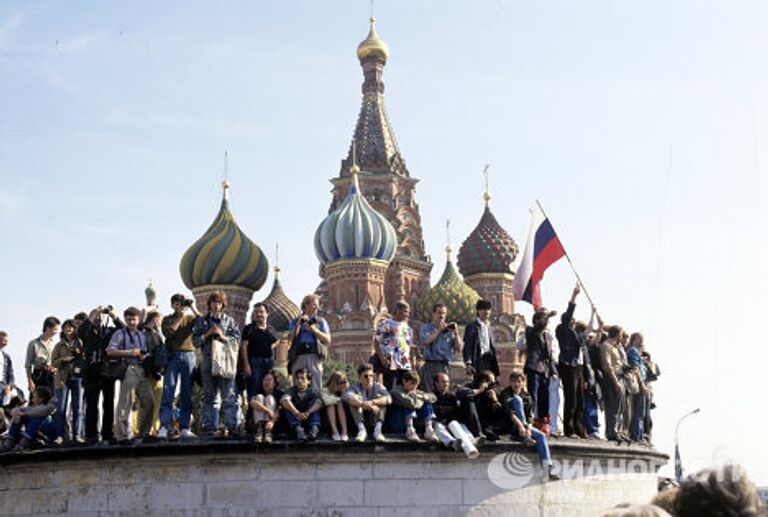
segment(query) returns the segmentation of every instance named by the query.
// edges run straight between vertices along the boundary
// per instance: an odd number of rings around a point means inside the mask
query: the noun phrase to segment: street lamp
[[[679,429],[681,424],[684,419],[692,415],[696,414],[700,412],[700,408],[697,408],[684,415],[678,420],[675,431],[675,477],[677,482],[680,483],[682,480],[683,473],[681,461],[679,451]]]

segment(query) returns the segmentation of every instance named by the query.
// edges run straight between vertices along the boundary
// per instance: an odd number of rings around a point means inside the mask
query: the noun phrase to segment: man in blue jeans
[[[627,352],[627,359],[629,366],[634,369],[627,375],[637,375],[640,388],[638,393],[632,395],[631,416],[629,432],[630,440],[638,442],[644,442],[644,424],[646,405],[647,389],[645,385],[646,377],[646,367],[642,359],[643,343],[643,334],[636,332],[630,336],[629,345]]]
[[[181,294],[174,294],[171,298],[172,314],[163,318],[161,326],[167,348],[169,352],[163,383],[163,391],[159,415],[160,425],[157,437],[161,439],[167,438],[176,392],[177,382],[181,383],[179,392],[180,404],[180,438],[194,438],[195,434],[190,429],[190,424],[192,408],[192,373],[196,363],[192,335],[195,323],[200,315],[191,299],[187,299]]]
[[[303,442],[316,440],[321,422],[320,415],[320,410],[323,404],[319,393],[310,387],[310,379],[308,370],[304,369],[295,370],[293,375],[294,385],[286,391],[281,400],[281,406],[285,411],[287,422],[295,432],[297,441]]]
[[[32,394],[32,402],[28,406],[14,408],[11,413],[12,421],[8,433],[8,438],[0,450],[4,452],[9,450],[22,451],[30,448],[38,437],[42,436],[47,443],[52,443],[58,435],[52,415],[56,412],[57,402],[52,396],[50,388],[46,386],[37,386]]]
[[[541,464],[542,470],[550,480],[555,480],[559,478],[552,473],[552,464],[547,439],[544,433],[533,427],[526,420],[521,394],[523,385],[523,374],[519,372],[513,372],[510,376],[510,387],[513,394],[508,401],[508,409],[513,429],[511,435],[512,440],[522,441],[527,445],[535,445]]]
[[[550,405],[549,400],[551,379],[558,377],[556,362],[554,336],[547,330],[549,319],[557,314],[555,311],[549,311],[543,307],[539,307],[535,312],[532,318],[533,326],[527,326],[518,339],[516,346],[518,350],[525,353],[525,360],[524,371],[527,378],[527,391],[534,399],[534,426],[548,436],[550,432]]]
[[[390,414],[389,427],[396,432],[405,431],[406,440],[417,443],[423,442],[415,430],[414,422],[418,421],[424,424],[424,439],[433,442],[439,442],[438,437],[434,430],[433,423],[435,416],[432,405],[437,399],[434,393],[426,393],[416,388],[420,382],[420,376],[415,372],[405,371],[402,376],[402,385],[395,386],[391,394],[393,402]]]

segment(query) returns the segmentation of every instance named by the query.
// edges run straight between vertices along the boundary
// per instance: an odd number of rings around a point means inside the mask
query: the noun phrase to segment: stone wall
[[[489,465],[502,454],[519,453],[532,462],[536,461],[530,450],[513,445],[487,447],[479,459],[471,461],[458,454],[433,450],[432,446],[353,444],[342,446],[328,443],[300,447],[276,444],[269,448],[243,445],[165,445],[134,448],[68,451],[2,458],[4,476],[0,476],[0,515],[14,514],[149,515],[237,516],[241,515],[318,516],[388,516],[531,515],[594,515],[620,502],[647,502],[656,490],[655,470],[666,461],[665,455],[611,445],[588,454],[588,448],[553,447],[554,458],[592,459],[604,464],[628,459],[649,468],[643,473],[606,477],[594,476],[541,483],[536,475],[524,488],[503,489],[489,477]]]

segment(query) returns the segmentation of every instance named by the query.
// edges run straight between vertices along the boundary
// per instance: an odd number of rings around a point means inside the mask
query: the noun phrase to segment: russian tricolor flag
[[[539,308],[542,304],[539,284],[547,268],[565,255],[565,251],[551,224],[538,203],[532,211],[524,252],[514,280],[513,288],[515,299],[531,303],[535,309]]]

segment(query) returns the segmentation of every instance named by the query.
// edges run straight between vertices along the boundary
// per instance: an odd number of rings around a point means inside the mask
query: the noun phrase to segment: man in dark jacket
[[[558,368],[563,384],[564,400],[565,398],[563,417],[565,435],[570,438],[575,434],[582,438],[586,437],[583,421],[584,403],[583,389],[584,381],[583,369],[589,361],[586,351],[586,325],[580,322],[576,323],[573,317],[576,305],[575,301],[580,291],[578,284],[574,289],[566,311],[561,317],[561,322],[556,328],[555,332],[560,349]]]
[[[534,426],[549,436],[549,386],[551,378],[558,375],[553,349],[554,345],[554,338],[547,329],[549,318],[556,315],[556,311],[549,311],[543,307],[538,307],[533,316],[533,326],[527,326],[517,341],[516,347],[526,355],[524,370],[527,380],[527,390],[534,400]]]
[[[476,378],[481,371],[489,370],[496,375],[500,375],[490,321],[490,317],[492,306],[491,302],[486,300],[479,300],[476,305],[477,320],[467,325],[465,329],[464,338],[463,358],[466,368],[467,374]]]
[[[106,351],[113,333],[118,329],[123,328],[124,324],[114,312],[111,306],[104,308],[100,306],[91,311],[87,320],[78,327],[78,335],[83,343],[84,353],[86,360],[86,374],[84,378],[84,387],[86,404],[85,425],[85,438],[88,443],[96,443],[99,438],[98,428],[99,398],[102,397],[102,408],[101,441],[114,442],[113,424],[114,420],[114,392],[116,378],[110,376]],[[105,313],[114,321],[114,325],[109,325],[101,319]]]

